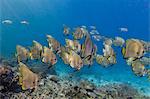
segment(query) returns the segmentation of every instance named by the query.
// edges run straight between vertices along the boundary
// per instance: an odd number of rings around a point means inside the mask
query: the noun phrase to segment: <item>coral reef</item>
[[[18,72],[20,72],[15,70],[18,68],[12,67],[3,67],[1,64],[0,71],[0,75],[7,74],[7,76],[0,76],[0,82],[4,82],[2,83],[0,83],[0,95],[1,99],[8,99],[6,98],[15,99],[25,99],[29,98],[38,99],[81,99],[149,99],[150,97],[145,96],[143,95],[136,89],[130,85],[122,83],[114,83],[103,85],[96,85],[90,81],[86,80],[81,80],[77,81],[67,77],[62,77],[55,75],[48,75],[45,77],[40,79],[37,85],[35,86],[38,86],[36,90],[26,90],[24,91],[21,87],[23,86],[19,86],[19,80],[15,78],[15,75],[18,75]],[[24,80],[25,81],[30,80],[29,82],[37,81],[36,79],[37,75],[36,75],[29,70],[23,63],[20,63],[20,65],[24,68],[20,69],[28,72],[25,73],[28,79]],[[6,87],[7,85],[7,87],[4,92],[4,90],[2,88]],[[27,88],[32,88],[31,86]],[[29,78],[34,78],[34,80],[32,79]],[[16,74],[13,72],[17,72]],[[8,84],[10,85],[12,86],[8,86]]]
[[[40,62],[44,64],[37,64],[43,66],[45,65],[50,66],[46,68],[51,70],[57,62],[57,54],[64,62],[64,63],[77,70],[79,70],[86,65],[93,66],[94,59],[99,64],[106,67],[113,65],[117,63],[116,53],[113,47],[116,46],[121,47],[123,56],[127,63],[127,64],[131,66],[133,72],[138,76],[147,76],[150,80],[150,70],[145,66],[149,65],[149,57],[146,57],[147,51],[148,53],[150,48],[149,43],[141,40],[131,38],[125,41],[122,37],[115,37],[115,39],[99,35],[99,33],[95,28],[89,33],[85,26],[81,26],[76,28],[72,33],[73,39],[65,39],[66,45],[62,46],[60,42],[58,42],[55,38],[50,35],[47,36],[48,47],[42,45],[36,41],[33,40],[33,44],[29,50],[22,46],[18,45],[16,47],[16,60],[13,64],[13,61],[9,62],[0,59],[0,63],[4,62],[0,66],[0,95],[4,98],[12,98],[18,99],[22,98],[27,99],[25,98],[47,99],[51,98],[62,99],[81,99],[79,98],[88,99],[133,99],[131,98],[140,99],[146,99],[150,98],[142,95],[138,90],[127,84],[121,83],[108,84],[101,86],[95,85],[95,84],[86,80],[82,80],[80,81],[65,77],[66,78],[61,78],[55,75],[47,75],[46,69],[40,70],[36,64],[35,68],[31,63]],[[97,45],[91,40],[91,34],[96,37],[92,37],[98,41],[103,40],[103,55],[98,54]],[[64,32],[65,37],[70,35],[70,28],[64,25]],[[19,62],[19,72],[17,68]],[[13,67],[10,67],[12,63]],[[83,41],[82,43],[81,38]]]
[[[3,62],[0,62],[0,97],[3,93],[14,92],[19,92],[21,90],[19,85],[18,82],[18,78],[17,74],[12,67],[8,66],[10,65],[3,64]]]
[[[77,82],[66,80],[61,79],[54,75],[53,76],[51,75],[52,76],[45,78],[47,79],[42,79],[42,81],[41,81],[38,89],[32,92],[27,91],[18,93],[10,94],[9,98],[16,99],[20,99],[20,98],[24,99],[28,98],[43,99],[82,99],[80,98],[85,99],[148,99],[149,97],[144,96],[140,95],[140,93],[135,89],[128,85],[124,84],[119,84],[113,83],[115,84],[109,84],[102,86],[96,86],[92,83],[88,81],[81,81],[77,83]]]

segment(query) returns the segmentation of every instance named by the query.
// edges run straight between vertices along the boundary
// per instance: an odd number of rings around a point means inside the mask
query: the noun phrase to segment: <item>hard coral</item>
[[[36,90],[38,83],[38,75],[34,73],[24,64],[20,62],[19,65],[20,66],[19,69],[20,74],[19,77],[19,83],[22,87],[22,90],[33,89],[35,88]]]
[[[0,64],[0,91],[4,93],[5,92],[13,91],[16,92],[19,88],[18,84],[17,83],[17,79],[16,81],[15,75],[13,71],[10,67],[3,64]]]

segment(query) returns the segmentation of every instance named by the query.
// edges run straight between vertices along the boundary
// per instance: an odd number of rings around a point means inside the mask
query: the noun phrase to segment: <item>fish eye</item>
[[[144,53],[145,53],[144,49],[143,52]]]

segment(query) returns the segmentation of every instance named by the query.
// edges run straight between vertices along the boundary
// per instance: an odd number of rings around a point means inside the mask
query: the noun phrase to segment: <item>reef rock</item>
[[[4,93],[7,92],[11,92],[12,91],[17,92],[18,88],[19,90],[19,85],[17,83],[17,77],[11,67],[7,65],[1,64],[0,65],[0,92]]]

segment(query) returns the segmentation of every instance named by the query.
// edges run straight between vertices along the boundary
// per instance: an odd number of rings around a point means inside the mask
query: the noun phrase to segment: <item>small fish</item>
[[[114,41],[113,39],[113,44],[116,46],[118,46],[122,47],[125,42],[125,40],[123,38],[119,37],[115,37]]]
[[[126,47],[123,47],[122,49],[122,53],[125,59],[126,58],[131,58],[129,57],[135,58],[139,58],[143,56],[144,54],[144,46],[143,45],[139,40],[135,39],[130,39],[126,41]]]
[[[61,44],[55,39],[50,35],[47,35],[47,39],[49,48],[51,49],[57,54],[60,52]]]
[[[111,45],[112,45],[112,40],[110,39],[106,39],[103,44],[104,45],[103,52],[103,61],[100,63],[106,67],[111,66],[114,64],[116,64],[116,55],[114,51],[114,50]]]
[[[65,64],[69,64],[69,57],[70,59],[69,54],[67,51],[61,51],[61,52],[60,56],[62,60],[63,60]]]
[[[72,50],[70,51],[69,52],[69,63],[71,67],[76,69],[79,70],[83,67],[83,62],[80,56],[77,54]]]
[[[115,54],[113,49],[110,45],[106,44],[105,43],[103,50],[104,56],[113,56]]]
[[[52,50],[45,46],[44,45],[42,56],[42,62],[47,64],[51,66],[57,63],[57,59],[55,54],[54,54]]]
[[[97,54],[96,57],[96,61],[98,64],[102,64],[104,57],[101,55]]]
[[[33,89],[37,89],[38,83],[39,78],[37,74],[33,73],[26,65],[21,62],[19,62],[19,85],[21,85],[23,91],[24,90]]]
[[[138,60],[135,61],[131,64],[133,72],[138,76],[141,76],[139,77],[146,75],[146,70],[144,64],[143,64]]]
[[[108,57],[104,57],[103,55],[97,55],[96,58],[96,62],[101,65],[105,67],[111,66],[110,65],[110,61],[109,63]]]
[[[101,36],[99,35],[93,35],[92,38],[93,36],[94,40],[99,41],[101,40]]]
[[[3,24],[12,24],[13,22],[12,21],[7,19],[7,20],[2,21]]]
[[[96,30],[96,26],[89,26],[90,29]]]
[[[78,70],[82,69],[80,68],[83,67],[83,62],[81,58],[77,53],[72,50],[72,49],[61,46],[61,51],[60,56],[66,65],[67,64],[71,66],[71,67],[76,69]]]
[[[100,34],[97,30],[91,30],[90,33],[91,35],[98,34],[96,35]]]
[[[83,25],[80,27],[85,29],[88,28],[84,25]]]
[[[84,60],[84,64],[87,65],[91,65],[94,57],[92,56],[94,56],[93,53],[96,53],[97,49],[96,45],[94,45],[91,39],[89,34],[87,34],[85,39],[84,44],[81,45],[81,56]]]
[[[113,42],[111,38],[105,38],[103,45],[107,45],[111,46]]]
[[[84,28],[77,27],[75,30],[75,32],[73,34],[74,39],[81,39],[85,36],[88,31]]]
[[[73,50],[78,53],[79,51],[80,53],[81,48],[81,44],[76,40],[65,39],[66,43],[66,47],[68,47],[72,49]]]
[[[29,22],[24,20],[20,22],[22,24],[29,25]]]
[[[122,32],[128,32],[128,28],[122,27],[118,29]]]
[[[85,57],[89,55],[91,55],[93,44],[89,35],[86,35],[86,37],[84,43],[83,45],[82,43],[81,50],[82,48],[81,52],[82,50],[81,57]]]
[[[117,63],[116,59],[116,55],[115,54],[111,56],[110,56],[107,58],[109,62],[109,65],[112,65]]]
[[[72,50],[70,48],[63,46],[61,46],[60,50],[61,48],[61,50],[59,54],[60,58],[61,57],[65,64],[69,64],[69,50]]]
[[[63,25],[63,31],[64,35],[67,35],[68,36],[70,32],[70,28],[65,25]]]
[[[30,56],[32,60],[36,59],[40,59],[41,57],[41,53],[42,55],[43,48],[41,44],[34,40],[33,39],[33,44],[30,50]]]
[[[18,58],[17,59],[18,62],[27,61],[29,59],[30,53],[29,55],[29,50],[23,47],[24,46],[17,45],[16,48],[16,55],[14,55]]]

